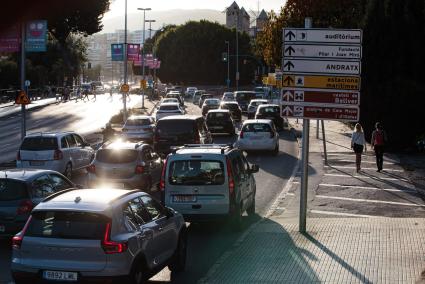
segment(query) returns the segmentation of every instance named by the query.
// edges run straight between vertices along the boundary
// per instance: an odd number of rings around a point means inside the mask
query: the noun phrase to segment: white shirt
[[[360,145],[364,145],[366,144],[364,134],[363,132],[356,132],[356,131],[352,133],[352,137],[351,141],[352,145],[356,144]]]

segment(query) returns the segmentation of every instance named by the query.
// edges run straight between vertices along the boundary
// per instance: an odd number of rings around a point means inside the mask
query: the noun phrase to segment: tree
[[[167,82],[209,84],[215,84],[224,85],[227,77],[227,64],[221,61],[222,52],[228,51],[225,42],[230,41],[230,57],[231,75],[235,73],[235,31],[227,28],[217,23],[213,23],[204,20],[199,22],[192,21],[180,26],[174,28],[170,28],[159,36],[157,43],[157,54],[161,62],[161,68],[158,74],[162,81]],[[255,64],[252,60],[252,56],[250,40],[249,36],[244,33],[239,33],[239,60],[240,84],[250,83],[254,76],[254,70]],[[243,59],[247,60],[245,65]],[[230,77],[235,79],[234,75]]]

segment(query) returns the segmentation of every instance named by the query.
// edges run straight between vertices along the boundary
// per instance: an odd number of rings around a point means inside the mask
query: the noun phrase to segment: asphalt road
[[[195,283],[207,273],[209,269],[234,243],[243,232],[236,232],[226,223],[220,223],[216,222],[203,225],[189,225],[188,246],[188,255],[186,272],[173,276],[167,268],[163,270],[151,279],[151,283]],[[246,228],[266,214],[271,204],[282,190],[290,176],[297,161],[298,147],[296,140],[288,130],[280,132],[280,152],[278,156],[273,156],[268,153],[253,153],[248,155],[249,162],[260,165],[260,171],[254,175],[257,184],[256,207],[257,216],[252,217],[245,216],[243,221]],[[84,131],[89,131],[104,125],[107,120],[108,115],[103,113],[97,118],[98,113],[93,111],[88,104],[72,102],[65,122],[61,123],[61,119],[56,117],[59,113],[63,113],[68,107],[64,105],[64,110],[56,112],[56,116],[47,107],[42,110],[35,111],[31,115],[31,119],[35,119],[33,123],[39,128],[44,127],[45,131],[49,129],[50,121],[58,123],[56,127],[66,127],[66,129],[79,129],[84,125]],[[10,259],[10,243],[4,240],[0,244],[0,283],[10,281],[9,265]],[[233,142],[236,137],[220,136],[214,136],[214,143],[226,143]],[[186,110],[190,114],[200,114],[200,109],[188,101]],[[81,171],[74,175],[74,181],[81,184],[85,184],[85,173]],[[109,106],[109,115],[116,112],[121,105],[115,104],[107,105],[105,100],[103,107]],[[89,128],[85,123],[94,123]],[[19,139],[19,129],[15,136]],[[4,125],[0,121],[0,129]],[[0,137],[0,145],[4,143]]]

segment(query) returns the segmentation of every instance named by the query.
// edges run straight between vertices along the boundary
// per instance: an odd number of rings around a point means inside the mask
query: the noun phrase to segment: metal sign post
[[[310,119],[303,119],[303,123],[302,146],[302,177],[301,181],[300,202],[299,230],[302,234],[306,232],[307,203],[308,183],[308,171],[309,149],[309,141],[310,123]],[[305,18],[305,28],[312,28],[312,18]]]
[[[21,91],[25,91],[25,62],[26,58],[25,51],[26,31],[26,27],[24,22],[22,22],[21,29],[21,83]],[[26,134],[26,106],[25,104],[21,104],[21,137],[22,141],[25,138]]]

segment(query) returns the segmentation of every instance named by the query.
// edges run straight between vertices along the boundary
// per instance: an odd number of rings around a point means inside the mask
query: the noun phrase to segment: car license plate
[[[51,280],[55,280],[68,281],[73,282],[78,280],[78,273],[74,272],[56,271],[44,271],[43,274],[43,278],[46,279]]]
[[[192,195],[174,195],[173,197],[173,201],[176,202],[196,202],[196,196]]]
[[[33,166],[43,166],[44,165],[44,161],[30,161],[30,165]]]
[[[4,233],[5,231],[5,226],[4,225],[0,225],[0,233]]]

